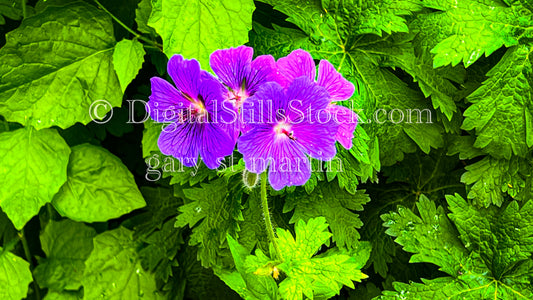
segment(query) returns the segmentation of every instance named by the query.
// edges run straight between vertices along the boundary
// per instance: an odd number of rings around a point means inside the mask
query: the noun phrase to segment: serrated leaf
[[[461,177],[461,181],[471,186],[468,193],[468,198],[472,199],[473,203],[479,206],[489,207],[492,203],[500,207],[506,198],[506,193],[513,198],[527,200],[532,196],[527,194],[529,192],[526,187],[531,180],[530,172],[532,165],[531,156],[525,159],[513,156],[510,160],[501,159],[497,159],[490,156],[486,156],[481,160],[469,165],[465,167],[466,171]]]
[[[61,215],[77,221],[90,222],[101,222],[116,218],[146,205],[145,201],[139,191],[132,175],[124,164],[115,156],[103,148],[87,144],[82,144],[72,148],[72,152],[68,168],[68,179],[54,199],[53,205]]]
[[[163,50],[168,57],[176,54],[180,54],[187,58],[196,58],[204,69],[209,69],[209,54],[218,49],[240,46],[248,41],[248,32],[251,28],[251,18],[255,7],[252,0],[217,0],[204,3],[199,0],[189,0],[185,1],[173,0],[157,0],[152,2],[152,12],[148,21],[148,25],[154,28],[163,39]]]
[[[113,53],[113,64],[123,92],[124,92],[130,83],[137,75],[143,64],[145,52],[142,44],[137,39],[131,40],[124,39],[116,44]]]
[[[524,157],[532,145],[531,140],[531,133],[533,129],[533,120],[531,116],[533,109],[533,104],[531,94],[533,83],[532,73],[533,69],[529,57],[531,53],[530,47],[518,46],[508,50],[498,64],[487,73],[488,79],[478,89],[468,96],[467,100],[473,104],[464,111],[465,119],[462,126],[464,130],[475,130],[477,136],[474,146],[478,148],[483,148],[485,152],[497,158],[509,159],[513,155]]]
[[[34,216],[38,214],[40,208],[51,200],[66,180],[66,167],[69,159],[70,149],[55,129],[34,130],[31,126],[13,131],[4,132],[0,134],[0,187],[0,205],[15,226],[19,230]]]
[[[274,279],[270,276],[257,276],[250,271],[249,265],[247,262],[250,252],[229,235],[227,237],[228,244],[235,263],[236,271],[232,272],[225,270],[215,270],[216,274],[223,280],[228,283],[230,287],[241,295],[244,299],[278,299],[279,297],[278,288]]]
[[[360,147],[367,153],[368,159],[359,161],[364,179],[372,176],[374,167],[391,165],[403,159],[403,153],[413,153],[420,146],[426,153],[432,148],[438,148],[444,145],[442,137],[443,127],[432,118],[433,111],[423,94],[409,86],[391,70],[397,67],[409,69],[413,63],[406,64],[405,58],[414,52],[411,42],[413,35],[407,34],[386,35],[382,37],[365,34],[358,34],[353,30],[357,25],[356,18],[347,17],[352,11],[356,14],[362,10],[355,3],[347,2],[337,3],[335,10],[323,9],[320,3],[314,1],[302,8],[297,3],[290,1],[272,1],[274,7],[289,15],[289,20],[300,27],[305,33],[306,37],[291,30],[281,29],[277,26],[273,31],[262,27],[255,30],[264,37],[252,35],[251,44],[262,51],[261,54],[273,54],[278,57],[286,55],[292,50],[299,48],[309,51],[315,59],[325,59],[332,63],[343,76],[355,84],[356,92],[352,99],[338,103],[354,110],[360,115],[358,128],[363,128],[369,137],[365,141],[362,134],[355,137],[361,140],[354,144],[364,143],[367,147]],[[370,146],[378,137],[379,153],[381,164],[368,164],[377,160],[369,155],[378,154]],[[365,119],[363,111],[370,114]]]
[[[283,212],[295,211],[289,223],[296,223],[300,220],[307,221],[312,218],[321,216],[325,217],[333,234],[333,239],[339,247],[345,247],[349,249],[356,247],[359,241],[360,237],[358,230],[363,224],[359,218],[359,215],[354,213],[354,211],[363,211],[363,205],[370,201],[369,195],[365,194],[365,190],[358,190],[353,194],[339,189],[334,182],[319,184],[311,194],[303,192],[292,193],[287,196]]]
[[[416,202],[422,194],[435,201],[443,198],[446,193],[459,192],[464,192],[464,185],[460,183],[460,176],[462,172],[461,165],[457,165],[456,157],[447,157],[441,150],[427,156],[422,155],[420,151],[416,153],[407,155],[403,161],[393,166],[384,168],[382,174],[386,180],[377,185],[369,186],[367,191],[373,200],[365,206],[365,211],[361,215],[364,226],[359,230],[363,239],[371,242],[373,247],[369,262],[373,264],[374,270],[384,278],[388,276],[395,276],[395,272],[389,268],[394,269],[399,259],[400,254],[391,237],[385,234],[385,229],[381,225],[379,216],[397,208],[398,204],[405,207],[413,207]]]
[[[421,15],[421,20],[429,27],[438,28],[440,32],[432,36],[438,42],[431,52],[435,54],[434,63],[434,68],[450,64],[455,65],[462,62],[468,67],[484,54],[488,56],[498,49],[503,46],[510,47],[518,44],[518,40],[533,23],[531,16],[520,17],[526,12],[521,10],[519,4],[508,7],[502,5],[497,1],[483,1],[471,0],[456,2],[449,0],[442,1],[432,0],[424,0],[422,5],[439,11],[432,14]]]
[[[186,197],[193,202],[184,205],[179,208],[180,213],[176,220],[175,227],[184,227],[188,225],[193,230],[189,241],[189,245],[199,245],[198,257],[201,261],[204,267],[212,266],[218,263],[218,257],[224,253],[221,248],[226,239],[226,234],[235,235],[239,230],[239,226],[238,221],[242,221],[242,208],[241,204],[242,190],[234,192],[224,178],[220,178],[206,183],[202,183],[200,187],[182,190]]]
[[[334,0],[322,1],[322,6],[326,13],[333,13],[339,15],[343,20],[343,25],[348,28],[356,34],[376,34],[380,36],[384,33],[390,34],[393,32],[408,32],[409,30],[404,16],[408,16],[418,11],[422,8],[420,1],[410,0],[373,0],[361,2],[357,6],[352,9],[343,9],[344,1]],[[357,20],[357,22],[350,22],[350,20]]]
[[[77,122],[87,124],[92,120],[88,110],[94,101],[104,99],[114,106],[121,106],[122,94],[117,76],[113,70],[112,57],[115,42],[111,19],[102,11],[93,6],[82,1],[75,1],[63,6],[50,5],[45,7],[44,11],[23,20],[21,26],[6,35],[6,43],[0,50],[0,114],[10,121],[33,126],[38,129],[56,126],[67,128]],[[103,110],[108,111],[112,108],[108,104]],[[99,111],[99,115],[103,115],[104,111]]]
[[[74,222],[68,219],[57,222],[51,221],[49,222],[40,236],[42,248],[46,255],[46,258],[39,261],[39,265],[34,269],[34,275],[40,287],[60,291],[64,289],[69,290],[78,290],[81,286],[81,280],[85,267],[85,261],[89,256],[93,248],[93,237],[96,236],[96,230],[81,223]]]
[[[425,197],[421,197],[417,205],[420,217],[408,209],[403,208],[394,213],[382,216],[388,229],[387,233],[397,238],[396,242],[402,245],[406,251],[414,253],[410,262],[430,262],[437,265],[450,276],[421,281],[424,283],[394,283],[395,292],[386,291],[379,299],[429,299],[530,299],[533,295],[529,275],[533,267],[530,255],[533,250],[533,233],[531,229],[531,215],[533,211],[533,205],[530,200],[520,208],[517,202],[513,202],[500,211],[494,206],[488,209],[477,209],[457,194],[446,197],[452,213],[447,217],[442,207],[438,207]],[[453,226],[451,219],[457,227]]]
[[[369,276],[359,271],[367,261],[371,246],[365,242],[363,247],[359,247],[357,253],[341,252],[334,248],[319,256],[313,257],[318,250],[330,239],[331,233],[327,230],[328,226],[324,217],[309,219],[307,223],[300,219],[295,227],[296,240],[289,231],[277,228],[277,242],[279,246],[282,263],[276,266],[288,276],[279,285],[279,291],[283,299],[303,299],[304,296],[312,299],[314,294],[329,298],[338,294],[343,285],[354,288],[353,281],[359,282]]]
[[[143,270],[136,250],[140,244],[133,239],[133,232],[127,229],[120,227],[120,228],[100,234],[94,238],[94,249],[85,263],[86,267],[82,281],[84,289],[84,299],[94,299],[98,298],[113,299],[164,299],[157,291],[154,275]]]

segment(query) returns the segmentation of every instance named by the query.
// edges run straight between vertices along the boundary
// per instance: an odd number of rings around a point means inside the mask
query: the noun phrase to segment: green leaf
[[[250,251],[245,248],[229,235],[227,237],[228,244],[235,263],[236,272],[230,272],[226,270],[215,270],[216,274],[243,298],[248,299],[279,299],[278,288],[274,279],[270,276],[258,276],[250,272],[249,264],[247,262],[247,257],[249,257]]]
[[[469,191],[468,198],[473,200],[476,205],[488,207],[491,203],[501,206],[504,201],[510,197],[516,200],[520,200],[527,201],[533,197],[533,191],[531,169],[533,166],[533,153],[530,153],[524,158],[512,156],[510,160],[500,159],[496,159],[490,156],[486,156],[481,160],[465,167],[467,171],[461,178],[461,181],[467,184],[471,184]]]
[[[34,216],[38,214],[40,208],[45,204],[51,201],[60,188],[67,179],[66,170],[69,158],[70,150],[68,146],[55,129],[36,130],[30,127],[26,127],[17,130],[0,133],[0,187],[0,205],[19,231]]]
[[[393,32],[408,32],[409,30],[404,16],[408,16],[421,9],[421,5],[420,1],[410,0],[373,0],[361,2],[351,10],[343,9],[344,1],[334,0],[322,1],[322,6],[325,12],[339,15],[343,20],[343,25],[350,29],[355,34],[375,34],[382,36],[383,32],[390,34]],[[348,20],[357,20],[354,24]]]
[[[369,196],[365,194],[365,190],[359,190],[353,194],[339,189],[336,183],[320,183],[310,195],[302,191],[288,194],[283,211],[288,212],[295,210],[289,223],[297,223],[300,219],[306,222],[310,219],[322,216],[325,217],[333,234],[333,239],[339,247],[345,247],[349,249],[356,247],[359,241],[360,237],[358,230],[363,224],[359,218],[359,215],[354,213],[354,211],[363,211],[363,205],[370,201]]]
[[[406,155],[403,161],[392,166],[384,168],[382,174],[387,179],[382,181],[377,185],[368,186],[368,192],[372,200],[365,207],[365,211],[360,215],[364,225],[359,231],[363,239],[371,242],[373,247],[369,262],[373,265],[374,270],[384,278],[388,275],[394,276],[393,266],[399,262],[398,248],[390,236],[386,235],[379,216],[397,208],[398,204],[405,207],[413,207],[422,193],[435,202],[443,198],[445,194],[456,192],[464,193],[466,187],[459,181],[462,171],[462,165],[457,163],[457,157],[448,157],[441,150],[426,156],[419,151],[417,153]]]
[[[85,267],[85,261],[89,256],[93,248],[93,237],[96,236],[96,230],[81,223],[74,222],[70,220],[63,220],[58,222],[52,221],[46,226],[40,237],[42,248],[47,257],[39,261],[39,265],[34,269],[34,275],[40,287],[55,290],[78,290],[81,286],[81,281]]]
[[[200,245],[198,255],[204,267],[210,267],[220,263],[219,258],[225,252],[221,249],[226,239],[226,234],[234,235],[240,230],[238,222],[243,220],[241,200],[242,194],[242,188],[234,182],[227,183],[223,177],[206,183],[199,184],[201,187],[182,190],[185,195],[191,202],[180,207],[178,211],[182,212],[177,217],[175,227],[184,227],[187,225],[193,230],[189,241],[189,245]],[[237,192],[231,189],[232,186],[238,187]]]
[[[218,268],[213,269],[209,268],[204,268],[197,259],[197,248],[193,247],[185,247],[179,254],[178,260],[180,265],[179,271],[174,274],[175,281],[173,284],[173,288],[177,285],[182,286],[181,294],[176,296],[170,295],[169,299],[189,299],[193,300],[214,299],[238,300],[242,298],[228,286],[215,274],[218,270]]]
[[[328,181],[332,181],[336,177],[338,180],[339,187],[344,189],[350,193],[355,194],[358,186],[360,182],[365,182],[370,179],[372,182],[377,181],[377,172],[381,167],[379,159],[379,147],[377,138],[374,138],[374,141],[369,141],[370,139],[362,126],[357,126],[354,134],[353,145],[350,150],[346,150],[341,146],[337,144],[337,155],[331,162],[319,162],[319,166],[325,165],[326,169],[326,176]],[[364,118],[361,114],[359,117]],[[311,192],[308,188],[307,192]]]
[[[251,28],[251,18],[255,7],[252,0],[217,0],[206,3],[199,0],[189,0],[185,1],[173,0],[154,0],[152,4],[152,12],[148,21],[148,25],[154,28],[163,39],[163,50],[168,57],[176,54],[180,54],[187,58],[194,58],[198,60],[203,68],[209,70],[209,57],[212,52],[218,49],[240,46],[248,41],[248,32]]]
[[[123,92],[125,91],[130,82],[134,79],[141,68],[144,61],[145,52],[142,44],[137,40],[130,40],[124,39],[116,44],[113,54],[113,64]]]
[[[17,232],[15,228],[10,220],[6,214],[0,209],[0,245],[6,245],[17,237]]]
[[[528,201],[521,208],[517,202],[512,202],[503,209],[499,209],[493,206],[487,209],[477,209],[457,194],[446,197],[452,213],[447,217],[442,207],[437,207],[423,195],[417,205],[420,217],[407,208],[399,208],[397,212],[382,216],[388,229],[387,233],[397,238],[396,242],[403,246],[406,251],[414,253],[410,262],[427,262],[436,264],[449,275],[430,280],[423,279],[421,283],[394,283],[395,292],[385,291],[381,299],[444,299],[530,299],[533,295],[530,279],[533,263],[531,256],[533,249],[533,233],[531,229],[533,202]]]
[[[362,7],[350,2],[332,2],[325,9],[316,1],[302,7],[295,1],[269,1],[276,8],[289,16],[288,20],[301,28],[305,34],[277,27],[273,30],[257,27],[256,32],[251,39],[251,44],[263,54],[272,54],[278,57],[286,55],[292,50],[299,48],[309,51],[315,59],[325,59],[332,63],[343,76],[355,84],[356,91],[351,100],[339,102],[360,114],[363,110],[373,113],[366,118],[360,117],[358,127],[363,128],[368,137],[365,141],[363,133],[356,136],[359,141],[355,144],[363,143],[368,146],[360,148],[367,154],[353,156],[363,165],[372,165],[361,167],[365,171],[363,178],[370,178],[374,167],[391,165],[403,159],[404,153],[413,153],[419,147],[427,153],[432,148],[440,148],[444,143],[442,137],[443,127],[432,119],[434,113],[430,105],[424,98],[424,94],[413,89],[396,74],[392,70],[398,67],[411,70],[414,62],[405,59],[414,52],[412,44],[413,34],[400,34],[380,36],[357,33],[360,28],[358,24],[374,13],[380,5],[394,5],[392,1],[376,1]],[[376,164],[372,156],[379,153],[372,148],[379,145],[380,164]],[[409,1],[400,1],[398,5],[406,4],[406,7],[420,7]],[[409,9],[399,9],[399,15],[409,15]],[[349,190],[353,191],[353,186],[348,186]],[[365,163],[364,156],[369,156]]]
[[[158,138],[162,131],[162,127],[164,124],[156,122],[151,119],[149,119],[143,123],[144,128],[142,138],[142,148],[143,158],[147,158],[154,152],[160,153],[157,143]]]
[[[447,155],[452,155],[459,154],[459,159],[463,160],[470,159],[483,155],[483,151],[473,146],[474,145],[475,137],[470,135],[466,136],[450,136],[450,145],[448,146]]]
[[[259,299],[249,294],[247,290],[246,283],[238,271],[219,270],[215,273],[224,283],[234,291],[238,293],[242,298],[247,299]]]
[[[313,255],[328,241],[332,234],[327,231],[328,225],[324,217],[312,218],[306,224],[303,220],[299,220],[295,227],[296,240],[289,231],[277,227],[277,242],[279,246],[283,262],[276,266],[288,276],[279,285],[279,291],[283,299],[303,299],[304,296],[312,299],[314,295],[329,298],[339,293],[343,285],[354,288],[353,281],[359,282],[368,277],[360,271],[368,258],[370,251],[370,244],[362,242],[354,253],[342,252],[334,248],[318,256]]]
[[[10,300],[19,300],[27,297],[28,290],[28,286],[33,280],[29,265],[25,260],[9,252],[5,251],[0,248],[0,298]]]
[[[456,274],[462,262],[463,257],[467,257],[467,252],[458,238],[458,233],[451,222],[446,216],[442,207],[437,208],[433,202],[422,194],[419,201],[416,205],[421,215],[420,217],[410,210],[401,206],[394,212],[380,216],[384,222],[384,226],[388,227],[386,233],[396,238],[395,242],[403,246],[404,251],[416,253],[411,258],[410,262],[429,262],[438,265],[441,270],[449,274]]]
[[[533,144],[532,132],[533,126],[531,96],[532,68],[530,60],[533,32],[533,11],[527,1],[509,1],[505,5],[501,1],[489,0],[483,1],[469,0],[456,3],[450,0],[443,1],[425,0],[423,5],[436,11],[418,16],[418,20],[428,47],[433,47],[431,51],[435,55],[433,65],[437,67],[463,62],[466,67],[470,66],[484,54],[488,56],[503,46],[508,47],[502,59],[487,73],[488,79],[466,99],[473,104],[464,113],[463,130],[474,130],[477,136],[474,146],[496,158],[510,159],[513,154],[524,158]]]
[[[49,290],[46,295],[43,299],[46,300],[79,300],[83,299],[83,293],[80,291],[74,291],[76,292],[68,291],[63,291],[59,292],[57,291]]]
[[[438,44],[430,51],[435,54],[434,63],[434,68],[450,64],[455,65],[463,61],[466,67],[472,64],[484,54],[488,56],[498,49],[503,46],[510,47],[518,44],[519,38],[532,33],[529,27],[533,24],[530,12],[524,11],[516,1],[513,6],[507,7],[499,1],[489,0],[485,1],[469,0],[458,2],[451,0],[440,1],[436,0],[424,0],[423,5],[437,11],[431,14],[420,15],[421,20],[428,27],[433,26],[434,30],[438,29],[438,33],[432,36]]]
[[[474,146],[478,148],[483,148],[485,152],[497,158],[510,159],[511,155],[525,156],[533,144],[532,136],[533,128],[533,105],[531,93],[533,89],[532,65],[529,57],[532,53],[530,46],[518,46],[508,50],[498,64],[487,73],[488,79],[466,99],[473,104],[464,111],[465,120],[462,127],[466,130],[475,130],[477,136]]]
[[[150,15],[152,11],[152,5],[151,0],[142,0],[138,3],[138,7],[136,8],[135,15],[136,13],[135,19],[137,26],[137,28],[140,32],[152,35],[153,36],[157,36],[157,34],[155,30],[151,27],[147,25]]]
[[[533,231],[531,227],[533,224],[533,201],[528,201],[521,206],[515,201],[510,202],[506,207],[500,210],[494,207],[481,210],[467,203],[464,199],[457,195],[453,196],[450,195],[446,197],[451,213],[449,217],[455,224],[460,234],[460,238],[464,244],[469,246],[467,248],[479,251],[480,255],[485,262],[490,265],[491,273],[496,278],[501,278],[510,272],[509,266],[517,266],[531,259],[531,255],[533,251]],[[474,228],[478,230],[471,230]]]
[[[6,34],[6,43],[0,50],[0,114],[10,121],[33,126],[38,129],[56,126],[67,128],[78,122],[86,124],[92,120],[88,110],[95,100],[105,100],[112,104],[101,108],[107,112],[114,106],[121,106],[122,94],[119,82],[112,63],[115,41],[112,22],[107,14],[84,1],[75,1],[62,6],[48,5],[38,14],[24,19],[20,27]],[[101,110],[98,115],[104,115]]]
[[[143,247],[138,250],[142,265],[144,269],[154,273],[157,279],[167,282],[172,273],[172,268],[176,263],[175,258],[179,249],[184,242],[181,231],[173,226],[175,218],[178,213],[178,207],[182,204],[183,200],[174,197],[172,189],[160,187],[156,188],[148,187],[141,187],[141,191],[147,203],[147,207],[143,209],[145,212],[135,215],[122,224],[129,227],[130,223],[134,228],[134,237],[138,240],[143,242]]]
[[[22,10],[21,3],[23,2],[16,0],[0,0],[0,25],[4,25],[5,23],[5,17],[6,17],[13,20],[20,20],[22,17]]]
[[[144,200],[135,183],[133,176],[119,158],[102,148],[88,144],[82,144],[72,148],[72,152],[68,168],[68,177],[67,181],[53,200],[53,205],[61,215],[77,221],[90,222],[101,222],[116,218],[146,205]]]
[[[140,260],[136,250],[140,244],[133,239],[133,232],[127,229],[120,227],[120,228],[102,233],[94,238],[94,249],[85,263],[86,266],[82,282],[84,289],[84,299],[94,299],[98,298],[113,299],[163,299],[157,291],[154,275],[144,271],[141,266]]]
[[[263,217],[263,213],[261,204],[259,188],[256,188],[251,191],[246,201],[243,205],[243,222],[240,223],[240,230],[238,240],[239,244],[250,250],[257,248],[268,252],[268,236],[265,227],[265,223]]]

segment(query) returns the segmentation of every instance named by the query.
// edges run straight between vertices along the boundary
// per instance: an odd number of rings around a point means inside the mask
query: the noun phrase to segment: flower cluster
[[[296,50],[277,61],[271,55],[262,55],[253,59],[253,49],[247,46],[218,50],[211,54],[210,65],[216,77],[201,69],[198,61],[185,59],[180,55],[175,55],[169,61],[167,70],[175,86],[160,78],[151,78],[152,92],[148,106],[151,118],[158,122],[167,123],[157,141],[162,154],[174,156],[186,166],[196,166],[199,155],[208,168],[217,168],[225,157],[232,154],[237,143],[238,152],[242,153],[246,168],[252,173],[262,173],[268,169],[269,182],[274,189],[279,190],[286,186],[302,185],[310,178],[311,168],[309,157],[326,161],[332,159],[336,153],[335,141],[348,149],[352,146],[353,133],[357,123],[357,115],[351,110],[335,103],[351,98],[355,86],[341,76],[327,60],[320,60],[317,79],[316,66],[310,54],[303,50]]]

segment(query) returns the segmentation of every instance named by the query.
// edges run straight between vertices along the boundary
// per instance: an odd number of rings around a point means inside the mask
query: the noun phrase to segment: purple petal
[[[303,122],[292,125],[293,135],[296,139],[296,141],[311,157],[325,161],[330,160],[336,155],[335,138],[339,126],[331,114],[326,110],[322,110],[318,115],[317,113],[318,118],[309,122]]]
[[[181,123],[175,122],[165,127],[159,137],[158,142],[158,146],[161,152],[166,155],[170,155],[178,159],[184,166],[191,167],[196,165],[200,149],[198,148],[202,137],[201,136],[202,131],[201,124],[197,123],[191,123],[187,122]]]
[[[217,169],[223,160],[223,158],[233,153],[235,146],[235,140],[226,133],[218,124],[207,123],[202,125],[204,126],[202,134],[202,144],[200,148],[200,155],[206,166],[211,169]]]
[[[226,88],[214,77],[208,73],[206,73],[207,75],[202,76],[202,81],[200,87],[199,93],[204,101],[204,105],[210,116],[210,122],[217,124],[231,137],[233,137],[234,143],[240,132],[238,119],[238,113],[235,109],[232,103],[227,100],[224,96],[227,92]]]
[[[349,149],[352,147],[352,141],[354,137],[354,131],[356,127],[357,123],[357,114],[349,108],[338,105],[331,104],[333,105],[328,106],[328,110],[334,117],[339,125],[335,138],[344,148]]]
[[[181,95],[182,94],[169,83],[162,78],[154,77],[151,80],[151,87],[152,93],[149,98],[148,107],[151,118],[158,122],[172,122],[178,120],[178,113],[190,106],[191,102]]]
[[[246,79],[246,91],[249,95],[253,95],[263,83],[270,81],[275,81],[276,63],[274,57],[270,55],[262,55],[257,57],[252,61],[251,66],[251,70],[249,75]]]
[[[259,124],[267,124],[275,123],[278,118],[277,112],[287,112],[287,103],[285,94],[282,87],[276,82],[268,82],[263,84],[255,94],[244,102],[242,108],[241,106],[242,117],[246,126],[252,126]]]
[[[265,171],[270,160],[270,154],[272,151],[273,142],[275,138],[272,126],[266,125],[259,125],[254,127],[239,137],[238,142],[238,151],[243,154],[243,158],[246,167],[250,172],[257,173],[261,173]]]
[[[321,60],[319,64],[318,84],[323,87],[327,90],[330,96],[332,101],[343,101],[349,99],[353,95],[355,88],[353,84],[347,80],[336,70],[332,64],[325,60]]]
[[[175,55],[170,58],[167,67],[167,71],[174,82],[176,86],[180,91],[194,99],[196,99],[198,94],[198,89],[200,81],[200,65],[198,61],[194,59],[188,60],[184,59],[181,55]]]
[[[287,139],[277,139],[272,148],[272,162],[269,169],[269,181],[272,187],[276,190],[280,190],[286,186],[296,186],[305,184],[310,177],[311,173],[311,166],[309,160],[298,145],[294,141]]]
[[[298,77],[305,76],[314,82],[316,75],[316,66],[311,55],[307,52],[301,49],[298,49],[291,52],[288,56],[278,59],[277,64],[278,70],[285,78],[289,82],[291,82]]]
[[[288,113],[287,115],[291,121],[296,121],[298,122],[304,119],[315,118],[318,111],[325,109],[330,102],[329,95],[325,89],[319,86],[313,81],[306,77],[302,76],[294,80],[288,88],[286,93],[288,101]]]
[[[233,90],[240,90],[245,79],[250,73],[251,64],[253,55],[253,48],[245,46],[238,46],[240,47],[218,50],[217,50],[210,55],[210,65],[214,72],[220,79],[226,85]]]
[[[203,100],[203,105],[204,103],[206,109],[212,116],[216,117],[215,121],[218,121],[218,117],[226,117],[227,111],[223,109],[223,103],[226,101],[224,96],[227,92],[223,85],[211,75],[202,76],[202,80],[199,87],[199,94]],[[227,118],[228,122],[231,119]],[[219,115],[222,113],[224,115]]]

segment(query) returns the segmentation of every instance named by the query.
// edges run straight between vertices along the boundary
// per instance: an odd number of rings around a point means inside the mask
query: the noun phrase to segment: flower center
[[[244,102],[249,96],[244,89],[238,89],[240,90],[230,91],[228,93],[228,98],[231,103],[232,101],[233,106],[238,109],[240,109],[240,108]]]
[[[274,131],[277,137],[285,137],[285,136],[292,140],[296,140],[291,129],[291,125],[284,122],[281,122],[274,126]]]
[[[207,121],[208,112],[205,107],[203,103],[199,101],[193,101],[192,105],[186,110],[181,111],[179,114],[179,122],[183,123],[184,122],[203,122]]]
[[[192,114],[199,117],[202,116],[207,115],[207,111],[205,107],[202,102],[196,102],[192,104],[191,110]]]

